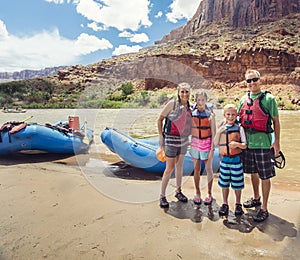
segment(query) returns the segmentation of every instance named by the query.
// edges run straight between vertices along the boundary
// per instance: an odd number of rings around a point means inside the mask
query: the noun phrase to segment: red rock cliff
[[[236,28],[267,22],[274,21],[283,17],[289,14],[300,12],[300,0],[202,0],[193,18],[185,25],[175,30],[171,31],[168,35],[164,36],[162,40],[156,43],[165,43],[171,40],[178,40],[187,36],[194,35],[203,28],[215,22],[220,23],[224,26],[228,26]]]

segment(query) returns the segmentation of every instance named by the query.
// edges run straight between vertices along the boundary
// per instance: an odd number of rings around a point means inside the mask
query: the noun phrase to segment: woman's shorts
[[[185,155],[187,151],[187,146],[180,147],[168,146],[168,145],[164,147],[165,153],[166,156],[171,158],[175,158],[177,156],[182,154]]]
[[[164,147],[165,153],[167,157],[173,158],[181,154],[186,154],[188,145],[189,145],[189,141],[187,137],[186,138],[182,138],[178,136],[172,136],[166,135],[164,139]]]
[[[199,151],[193,148],[191,148],[189,152],[190,152],[190,154],[193,159],[202,160],[204,161],[208,159],[209,151],[204,151],[206,152]]]

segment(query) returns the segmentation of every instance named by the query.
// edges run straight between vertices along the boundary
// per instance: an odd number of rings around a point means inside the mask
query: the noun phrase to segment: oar
[[[30,116],[26,118],[22,121],[20,122],[24,122],[23,123],[27,121],[32,118],[34,117],[32,116]]]

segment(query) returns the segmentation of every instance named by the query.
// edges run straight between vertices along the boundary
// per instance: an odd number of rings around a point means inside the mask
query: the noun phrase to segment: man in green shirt
[[[241,99],[239,107],[239,114],[241,123],[245,130],[248,147],[243,152],[243,167],[245,173],[251,173],[251,179],[254,196],[242,205],[246,208],[261,206],[261,207],[256,216],[253,217],[254,221],[261,222],[267,219],[269,215],[268,210],[268,200],[271,187],[271,183],[270,179],[275,176],[275,170],[273,160],[274,154],[278,155],[280,151],[280,128],[278,108],[275,97],[268,93],[261,91],[260,78],[260,73],[256,70],[247,70],[245,74],[245,78],[249,92]],[[260,200],[259,185],[261,180],[262,186],[262,203]],[[274,129],[274,138],[272,138],[272,133]]]

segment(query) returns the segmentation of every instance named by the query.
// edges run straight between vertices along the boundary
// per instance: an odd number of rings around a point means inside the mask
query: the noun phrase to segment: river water
[[[152,136],[157,134],[156,125],[156,121],[161,109],[117,109],[115,110],[109,109],[40,109],[33,109],[21,114],[9,113],[0,113],[0,124],[10,121],[20,121],[27,120],[27,122],[36,122],[42,124],[49,122],[54,122],[67,120],[69,115],[79,115],[81,124],[86,120],[88,127],[94,129],[95,141],[91,150],[94,160],[102,160],[109,161],[109,157],[112,156],[108,150],[102,143],[99,136],[102,130],[106,127],[114,127],[125,131],[134,136],[141,137]],[[285,186],[292,190],[300,190],[300,172],[299,168],[300,144],[300,137],[299,133],[300,125],[300,111],[280,111],[281,135],[281,149],[286,158],[286,165],[284,169],[276,169],[277,175],[273,180],[273,185]],[[222,121],[222,110],[215,110],[217,122]]]

